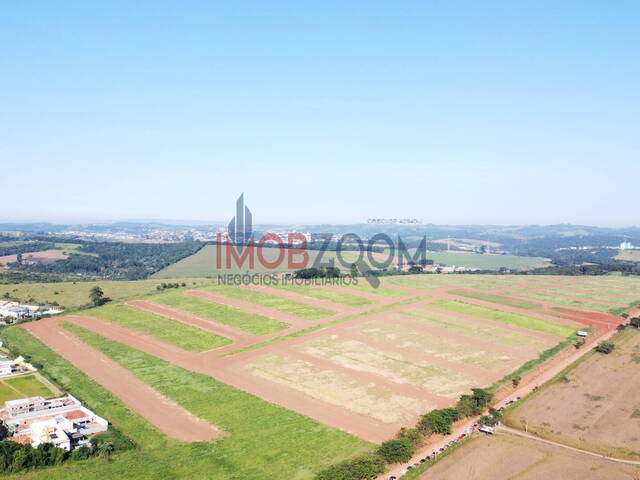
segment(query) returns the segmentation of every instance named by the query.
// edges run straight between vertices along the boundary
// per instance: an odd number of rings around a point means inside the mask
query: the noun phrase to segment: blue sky
[[[428,223],[547,224],[565,222],[602,225],[637,225],[640,140],[640,4],[636,2],[543,1],[289,2],[129,2],[32,1],[4,3],[0,33],[0,164],[5,179],[0,221],[30,220],[73,221],[149,218],[225,220],[233,214],[235,197],[243,191],[257,223],[272,222],[350,223],[375,218],[413,217]]]

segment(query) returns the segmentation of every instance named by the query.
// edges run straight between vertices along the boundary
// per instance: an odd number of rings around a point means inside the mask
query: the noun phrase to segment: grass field
[[[535,300],[539,300],[581,309],[606,313],[611,311],[617,307],[614,306],[585,300],[563,297],[556,295],[541,293],[537,293],[522,293],[521,296]]]
[[[277,287],[282,289],[306,296],[329,301],[339,304],[350,306],[363,306],[373,304],[373,301],[363,297],[337,291],[320,288],[312,285],[297,285],[281,285]]]
[[[541,352],[553,344],[551,342],[527,334],[491,325],[487,325],[472,319],[453,317],[446,312],[435,309],[416,308],[399,313],[427,325],[452,331],[459,334],[470,335],[481,339],[490,340],[500,344],[520,347],[533,348]]]
[[[508,297],[477,292],[471,292],[460,290],[453,290],[449,292],[455,295],[484,301],[524,309],[534,309],[539,307],[541,305],[514,298]]]
[[[139,281],[103,281],[81,282],[39,283],[29,283],[5,285],[0,285],[0,299],[6,298],[7,293],[11,298],[24,303],[46,304],[51,305],[54,301],[66,308],[75,308],[89,304],[89,292],[96,285],[102,288],[106,296],[115,301],[120,301],[156,292],[156,287],[167,280],[141,280]],[[212,280],[191,278],[179,280],[185,282],[188,286],[193,287],[213,284]]]
[[[438,395],[455,398],[461,393],[477,385],[477,380],[459,372],[434,366],[425,361],[410,360],[397,353],[375,348],[358,341],[342,338],[332,335],[326,335],[300,345],[296,348],[312,356],[329,360],[334,363],[357,371],[372,372],[398,383],[412,385]]]
[[[640,262],[640,250],[623,250],[625,251],[620,251],[615,257],[615,259],[620,260],[636,262]]]
[[[82,311],[83,315],[93,316],[111,321],[127,328],[147,334],[167,343],[173,344],[186,350],[198,352],[216,348],[230,344],[231,340],[197,328],[154,314],[120,304],[108,304],[98,308]]]
[[[574,334],[576,329],[572,327],[551,322],[543,319],[531,317],[504,311],[487,308],[453,300],[440,300],[430,304],[431,306],[447,310],[505,323],[564,337]]]
[[[214,292],[227,296],[243,300],[278,310],[282,312],[311,320],[319,320],[335,314],[336,312],[284,298],[274,295],[258,291],[229,286],[214,286],[203,289]]]
[[[54,394],[49,388],[38,379],[34,374],[22,376],[0,379],[0,404],[3,405],[5,401],[34,396],[39,396],[48,397]]]
[[[230,435],[216,442],[183,443],[167,439],[141,417],[129,411],[119,400],[21,329],[12,328],[4,333],[12,342],[29,351],[63,387],[84,401],[100,415],[108,419],[138,444],[136,450],[117,455],[111,461],[89,460],[35,471],[11,478],[86,480],[101,479],[154,480],[160,478],[206,480],[212,479],[247,480],[277,480],[282,479],[311,480],[315,472],[334,461],[373,449],[371,445],[345,433],[320,424],[303,416],[260,400],[255,397],[220,383],[207,376],[196,374],[127,347],[91,334],[83,334],[83,339],[106,353],[164,395],[205,420],[223,427]]]
[[[304,393],[314,398],[346,409],[356,414],[370,417],[385,423],[393,423],[398,424],[409,423],[418,415],[434,407],[424,402],[385,390],[364,382],[359,382],[350,377],[331,370],[325,370],[311,363],[279,354],[266,354],[256,358],[244,366],[254,375],[281,384]]]
[[[513,270],[519,270],[545,266],[549,264],[549,260],[541,257],[531,257],[511,255],[481,254],[461,252],[427,252],[426,257],[441,265],[450,265],[477,269],[482,270],[498,270],[503,267]],[[414,255],[416,249],[409,249],[411,255]]]
[[[520,430],[525,424],[529,433],[601,454],[633,460],[640,460],[640,440],[637,434],[640,429],[640,403],[637,399],[640,392],[640,378],[637,373],[640,365],[640,330],[628,328],[611,339],[617,348],[607,356],[593,351],[571,366],[515,408],[508,410],[503,422]]]
[[[263,335],[279,331],[287,328],[290,324],[259,315],[252,314],[232,307],[193,297],[180,292],[165,292],[153,297],[153,301],[193,313],[200,316],[214,320],[218,322],[239,328],[247,332],[257,335]]]

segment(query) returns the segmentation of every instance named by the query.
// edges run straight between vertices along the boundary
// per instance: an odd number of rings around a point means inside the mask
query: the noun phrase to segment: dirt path
[[[500,433],[505,432],[532,440],[544,443],[576,452],[577,452],[599,458],[603,458],[610,461],[632,465],[640,465],[640,461],[636,461],[620,459],[580,449],[557,442],[548,440],[542,438],[504,425],[500,425],[495,433]]]
[[[546,369],[537,371],[537,375],[526,378],[518,389],[505,389],[499,392],[494,398],[493,405],[499,407],[506,398],[525,397],[532,392],[537,386],[547,382],[573,363],[593,349],[599,341],[609,339],[616,333],[615,328],[599,336],[594,336],[588,344],[566,356],[560,359],[555,358],[548,362]],[[451,440],[469,431],[480,416],[469,418],[453,426],[451,435],[445,436],[435,436],[416,452],[408,463],[393,466],[391,470],[380,476],[375,480],[385,480],[392,476],[401,477],[406,471],[406,467],[420,461],[423,458],[442,447]]]
[[[166,435],[174,439],[185,442],[204,441],[220,438],[225,434],[223,430],[195,416],[140,380],[128,370],[98,350],[83,342],[70,332],[62,328],[59,324],[66,317],[56,317],[44,321],[27,323],[22,326],[30,333],[123,401],[127,407],[141,415]]]

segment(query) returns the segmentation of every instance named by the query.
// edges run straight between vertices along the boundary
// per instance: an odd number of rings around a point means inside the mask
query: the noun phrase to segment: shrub
[[[596,351],[600,353],[607,354],[611,353],[614,350],[615,346],[612,342],[607,341],[603,341],[598,344],[595,348]]]
[[[413,428],[409,429],[402,427],[398,434],[398,438],[405,438],[410,441],[414,448],[418,448],[422,445],[424,438],[421,432],[417,428]]]
[[[316,476],[316,480],[372,480],[385,471],[385,462],[379,455],[363,455],[352,459],[346,460],[330,467],[320,472]]]
[[[410,460],[415,450],[414,446],[409,438],[404,437],[404,438],[390,440],[385,442],[377,449],[376,453],[384,459],[386,463],[390,464],[393,463],[405,462]]]

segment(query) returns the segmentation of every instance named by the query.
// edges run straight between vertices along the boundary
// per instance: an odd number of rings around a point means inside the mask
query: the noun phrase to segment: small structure
[[[38,396],[9,401],[5,402],[5,408],[0,411],[0,417],[13,435],[9,440],[20,443],[28,443],[35,447],[43,443],[51,443],[68,451],[88,443],[88,435],[106,431],[108,427],[108,422],[83,406],[75,397],[68,395],[63,397],[48,399]]]
[[[589,334],[589,332],[580,330],[582,331],[576,331],[576,335],[582,337],[587,337]]]
[[[14,370],[15,365],[14,361],[9,359],[5,356],[1,357],[0,358],[0,377],[3,376],[7,376],[12,374]]]
[[[479,431],[488,434],[494,434],[495,430],[495,426],[485,425],[484,424],[480,426]]]

